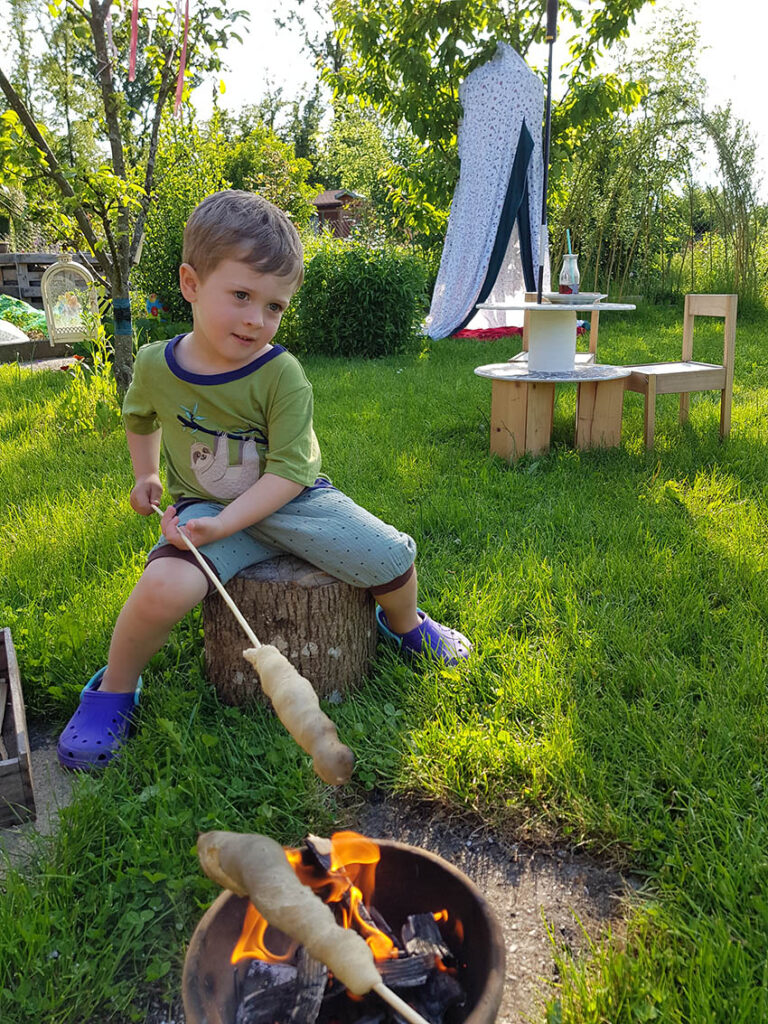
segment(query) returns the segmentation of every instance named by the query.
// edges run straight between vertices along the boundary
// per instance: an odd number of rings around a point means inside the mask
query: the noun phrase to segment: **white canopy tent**
[[[454,193],[438,276],[424,330],[432,339],[444,338],[463,328],[474,329],[519,325],[521,314],[511,311],[475,310],[477,302],[503,303],[521,299],[526,291],[536,291],[542,230],[544,85],[510,45],[500,42],[492,59],[469,74],[458,90],[464,114],[457,133],[461,165],[460,176]],[[544,287],[549,288],[549,270],[545,247]]]

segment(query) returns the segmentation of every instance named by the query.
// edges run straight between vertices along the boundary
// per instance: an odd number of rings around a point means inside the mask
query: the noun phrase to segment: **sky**
[[[766,110],[766,42],[768,38],[768,0],[662,0],[641,12],[634,35],[652,25],[662,7],[675,11],[686,7],[700,20],[702,48],[697,68],[708,84],[706,107],[723,106],[730,100],[735,115],[748,123],[758,139],[759,169],[763,180],[761,194],[764,201],[768,201],[768,114]],[[298,35],[274,27],[274,8],[285,9],[286,3],[275,4],[272,0],[238,0],[237,7],[251,11],[250,26],[245,29],[243,45],[232,43],[225,58],[231,70],[222,74],[227,92],[219,99],[222,105],[232,110],[263,97],[267,80],[275,87],[282,87],[287,98],[294,98],[315,80],[311,60],[301,52],[301,41]],[[205,117],[210,110],[211,86],[195,90],[193,101],[200,115]]]

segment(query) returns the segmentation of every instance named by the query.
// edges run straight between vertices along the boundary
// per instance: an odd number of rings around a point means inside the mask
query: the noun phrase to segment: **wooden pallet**
[[[0,293],[23,300],[39,309],[43,308],[41,282],[44,272],[59,259],[60,253],[38,253],[0,253]],[[76,253],[75,259],[90,269],[91,263],[83,253]]]
[[[7,827],[35,819],[36,813],[30,758],[29,744],[19,670],[10,630],[3,627],[0,631],[0,827]]]

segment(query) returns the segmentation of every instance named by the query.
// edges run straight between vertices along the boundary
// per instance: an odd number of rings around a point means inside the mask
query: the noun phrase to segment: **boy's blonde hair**
[[[223,190],[208,196],[194,209],[185,226],[182,259],[193,267],[202,282],[222,260],[229,259],[245,262],[258,272],[297,278],[297,289],[303,278],[303,248],[298,232],[285,213],[276,206],[258,195],[240,190]]]

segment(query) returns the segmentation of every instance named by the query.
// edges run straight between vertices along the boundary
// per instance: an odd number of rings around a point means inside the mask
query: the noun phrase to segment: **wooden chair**
[[[576,352],[575,359],[575,366],[595,364],[596,358],[596,352],[599,328],[599,311],[595,310],[591,314],[589,337],[589,347],[587,352]],[[513,357],[509,362],[527,362],[528,356],[530,321],[531,313],[525,311],[524,316],[522,343],[522,351]],[[525,293],[525,302],[536,302],[537,293]]]
[[[720,438],[726,437],[730,432],[737,302],[737,294],[688,294],[685,298],[682,355],[682,361],[631,365],[632,374],[626,379],[626,390],[642,393],[645,397],[645,415],[644,434],[646,447],[652,447],[654,440],[656,396],[660,394],[680,394],[679,419],[681,423],[688,419],[690,392],[697,391],[717,390],[721,392],[720,411]],[[722,364],[696,362],[692,359],[694,320],[695,316],[724,317],[724,348]]]

